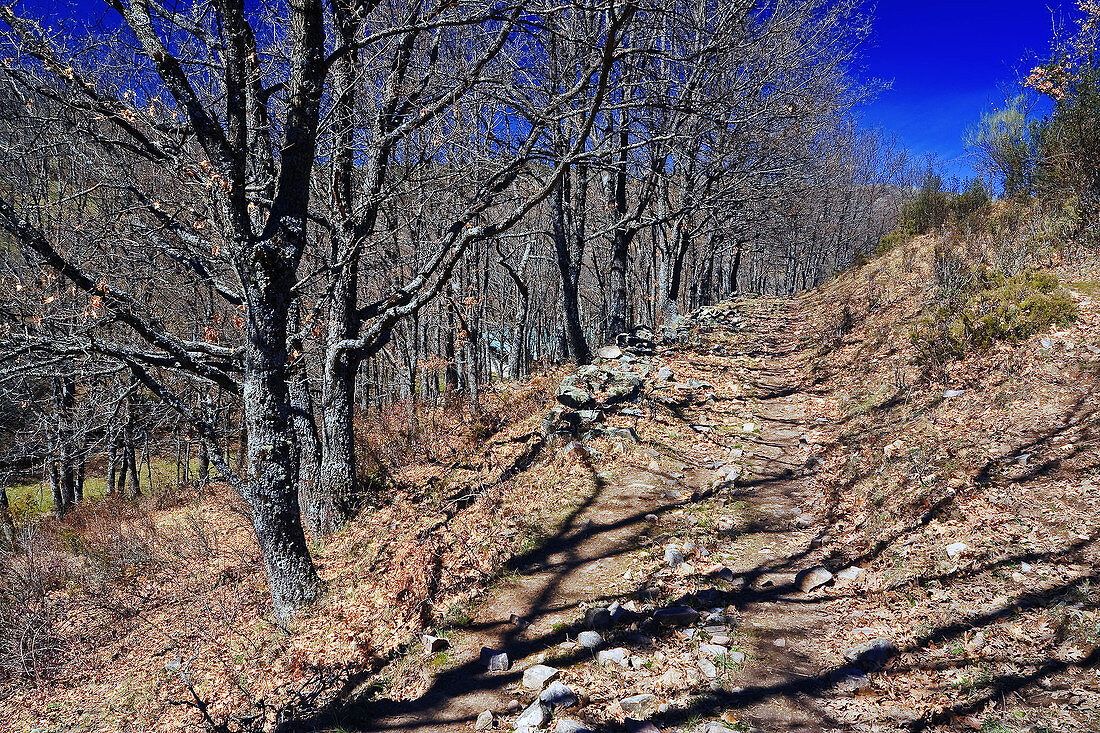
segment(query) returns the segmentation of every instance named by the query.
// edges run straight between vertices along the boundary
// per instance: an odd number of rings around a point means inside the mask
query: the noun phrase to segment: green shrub
[[[942,178],[929,170],[926,174],[920,190],[914,198],[903,205],[897,229],[905,238],[922,234],[941,227],[946,223],[949,213],[949,194],[944,190]]]
[[[971,294],[962,301],[961,294],[956,293],[954,304],[937,303],[921,321],[911,336],[918,353],[917,361],[928,377],[944,378],[950,364],[966,356],[967,352],[987,348],[999,342],[1017,344],[1036,334],[1074,321],[1077,316],[1076,303],[1060,285],[1056,276],[1046,271],[1029,271],[1010,276],[980,268],[970,273],[969,282],[973,283]]]
[[[880,238],[876,253],[877,255],[882,256],[894,249],[899,244],[905,241],[910,235],[905,232],[899,230],[895,230]]]
[[[976,178],[971,181],[966,190],[951,197],[948,204],[952,219],[960,223],[968,223],[973,222],[976,216],[987,211],[991,203],[991,194],[981,178]]]
[[[993,287],[980,291],[971,298],[963,313],[969,345],[985,349],[997,342],[1019,343],[1033,335],[1073,322],[1077,316],[1076,304],[1067,292],[1061,288],[1056,276],[1047,271],[1030,271],[1010,277],[995,275]]]

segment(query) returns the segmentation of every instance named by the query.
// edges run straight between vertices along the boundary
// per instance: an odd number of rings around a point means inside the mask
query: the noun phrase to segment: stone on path
[[[510,661],[507,653],[497,651],[487,647],[483,647],[480,654],[480,660],[487,667],[490,672],[507,671],[510,667]]]
[[[494,722],[494,713],[490,710],[485,710],[477,718],[474,728],[475,731],[480,731],[492,729]]]
[[[525,727],[536,728],[540,728],[550,721],[550,713],[545,704],[540,700],[536,700],[524,710],[516,721],[515,726],[517,730]]]
[[[727,656],[729,650],[724,646],[712,643],[713,644],[702,644],[699,648],[699,654],[708,658],[715,658]]]
[[[685,558],[680,548],[673,544],[669,544],[664,549],[664,562],[670,567],[677,567],[681,565],[685,562]]]
[[[522,681],[524,687],[531,690],[540,691],[550,682],[556,679],[560,673],[558,669],[542,664],[536,664],[524,670]]]
[[[616,664],[626,668],[629,664],[629,653],[627,649],[623,648],[616,648],[607,650],[600,651],[597,656],[598,662],[601,666],[607,666],[612,664]]]
[[[580,701],[577,695],[572,689],[557,681],[553,681],[540,695],[538,700],[552,711],[561,708],[569,708],[577,706]]]
[[[646,693],[628,697],[621,700],[620,704],[624,711],[629,713],[641,711],[652,705],[656,702],[656,697],[651,694]]]
[[[717,678],[718,672],[715,664],[707,658],[701,658],[697,660],[697,666],[706,678],[712,680]]]
[[[598,632],[592,631],[584,631],[577,635],[577,643],[583,647],[592,650],[596,649],[603,644],[603,638]]]
[[[449,647],[449,643],[446,639],[428,634],[422,635],[422,643],[426,654],[430,656],[444,650]]]
[[[820,566],[801,571],[797,575],[795,581],[799,589],[804,593],[808,593],[824,585],[833,579],[833,575],[827,568]]]
[[[962,542],[956,542],[945,547],[945,550],[949,558],[953,559],[964,553],[971,548],[966,543]]]

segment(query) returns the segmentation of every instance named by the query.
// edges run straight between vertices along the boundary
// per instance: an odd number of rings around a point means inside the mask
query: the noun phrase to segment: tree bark
[[[247,434],[248,474],[244,489],[252,512],[253,523],[268,579],[276,617],[285,623],[303,606],[315,600],[321,591],[321,584],[307,546],[300,515],[295,470],[295,438],[288,387],[287,323],[294,277],[293,268],[281,267],[278,259],[258,258],[255,273],[247,273],[245,281],[251,306],[244,345],[244,422]]]

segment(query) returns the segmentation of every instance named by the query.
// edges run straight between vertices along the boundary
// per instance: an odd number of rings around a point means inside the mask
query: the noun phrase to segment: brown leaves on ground
[[[866,572],[832,603],[834,613],[848,620],[834,630],[832,641],[838,651],[880,634],[895,637],[904,654],[885,672],[875,676],[871,695],[833,701],[839,719],[855,724],[891,720],[884,712],[892,701],[905,706],[900,724],[939,729],[1024,730],[1036,725],[1054,730],[1095,730],[1100,723],[1100,684],[1095,669],[1100,632],[1100,594],[1096,592],[1100,507],[1100,412],[1100,273],[1094,258],[1055,268],[1078,305],[1079,317],[1070,327],[1033,337],[1018,346],[997,345],[950,367],[950,385],[919,380],[909,333],[930,296],[930,240],[918,240],[801,298],[794,305],[805,319],[801,345],[813,355],[806,368],[804,400],[814,400],[823,416],[818,512],[827,520],[835,565],[858,564]],[[845,307],[851,315],[850,331],[836,326]]]

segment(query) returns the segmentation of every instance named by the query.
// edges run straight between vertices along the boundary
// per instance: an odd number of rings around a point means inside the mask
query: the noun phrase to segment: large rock
[[[697,618],[699,614],[695,610],[685,606],[675,606],[659,609],[653,613],[652,617],[658,624],[669,626],[681,626],[693,623]]]
[[[487,647],[483,647],[480,654],[480,661],[487,667],[490,672],[507,671],[510,667],[510,661],[507,653],[497,651]]]
[[[859,578],[863,571],[862,568],[855,566],[850,566],[839,571],[835,576],[837,583],[847,583],[852,582]]]
[[[541,728],[549,722],[551,717],[551,713],[547,706],[540,700],[536,700],[524,710],[514,724],[517,730],[525,727],[534,728]]]
[[[622,350],[617,346],[613,345],[609,345],[598,348],[597,352],[597,356],[602,359],[611,360],[619,359],[623,354]]]
[[[893,641],[884,637],[878,637],[864,644],[852,647],[844,652],[844,658],[854,666],[864,671],[876,671],[886,666],[890,659],[897,655],[899,650]]]
[[[596,649],[603,644],[603,638],[598,632],[592,631],[584,631],[577,635],[577,643],[583,647],[592,650]]]
[[[598,629],[610,627],[612,623],[612,613],[608,608],[600,607],[595,607],[585,610],[584,622],[587,627],[591,629]]]
[[[628,697],[620,700],[620,704],[624,711],[628,713],[633,713],[643,711],[656,703],[656,697],[651,694],[646,693]]]
[[[556,679],[560,673],[558,669],[546,665],[536,664],[524,670],[522,681],[524,687],[531,690],[540,691],[550,682]]]
[[[600,666],[608,666],[614,664],[625,668],[629,666],[629,651],[623,647],[600,651],[596,657]]]
[[[604,422],[606,418],[602,410],[578,410],[575,414],[578,420],[581,425],[593,425]]]
[[[854,694],[870,687],[870,680],[863,671],[853,668],[843,668],[833,673],[831,679],[834,689],[841,694]]]
[[[554,681],[540,694],[539,701],[551,710],[570,708],[577,706],[580,702],[579,698],[573,690],[560,682]]]
[[[595,406],[595,400],[591,394],[577,387],[563,383],[558,389],[556,395],[559,402],[566,406],[574,409],[583,410],[590,409]]]
[[[795,583],[802,592],[808,593],[830,582],[833,578],[833,574],[826,568],[818,565],[817,567],[806,569],[798,573],[795,579]]]
[[[566,719],[558,721],[554,729],[554,733],[592,733],[591,729],[588,728],[578,721]]]

